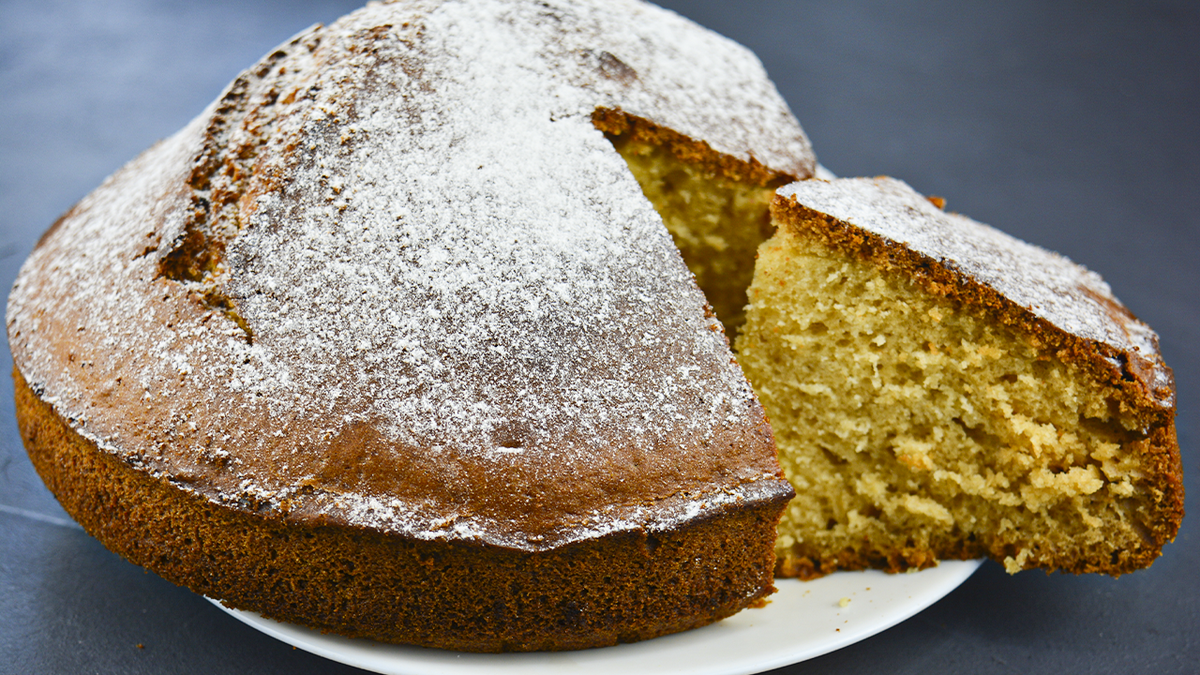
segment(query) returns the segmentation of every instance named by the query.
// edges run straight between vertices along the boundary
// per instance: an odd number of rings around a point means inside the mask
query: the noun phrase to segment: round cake
[[[781,472],[763,409],[733,358],[723,328],[615,144],[657,150],[700,174],[760,192],[811,174],[816,163],[801,129],[750,52],[669,12],[642,3],[589,0],[450,0],[371,5],[330,25],[304,31],[248,70],[186,128],[142,154],[64,215],[39,242],[13,286],[7,316],[21,430],[35,467],[70,514],[111,549],[177,583],[236,607],[350,636],[472,651],[584,648],[647,638],[717,621],[771,593],[776,522],[793,491]]]
[[[776,574],[809,578],[842,569],[914,570],[948,558],[991,556],[1007,567],[1120,574],[1149,565],[1179,530],[1183,497],[1172,378],[1151,331],[1119,303],[1099,277],[1063,258],[956,215],[893,179],[809,180],[816,166],[808,141],[752,53],[671,13],[633,0],[415,0],[374,5],[293,38],[245,72],[188,127],[139,156],[68,212],[43,237],[20,272],[7,306],[19,425],[33,464],[68,512],[109,548],[173,581],[232,606],[346,636],[469,651],[563,650],[640,640],[707,624],[763,601]]]

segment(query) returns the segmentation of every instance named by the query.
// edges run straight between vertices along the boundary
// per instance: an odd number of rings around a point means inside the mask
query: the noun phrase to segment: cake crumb
[[[842,597],[838,602],[839,607],[844,608],[850,604],[851,600],[849,597]]]
[[[1014,574],[1023,570],[1029,557],[1029,549],[1021,549],[1015,558],[1012,556],[1006,556],[1003,563],[1007,573]]]

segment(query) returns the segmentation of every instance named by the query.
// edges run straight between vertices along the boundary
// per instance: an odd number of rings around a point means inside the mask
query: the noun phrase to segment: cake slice
[[[1099,277],[1064,258],[961,216],[947,213],[898,180],[881,178],[797,182],[780,190],[771,207],[779,231],[760,248],[745,326],[737,343],[739,359],[769,415],[785,472],[798,492],[779,525],[777,574],[809,578],[839,570],[877,567],[891,571],[932,566],[940,559],[991,557],[1011,571],[1032,568],[1120,575],[1149,565],[1176,533],[1184,510],[1181,465],[1174,424],[1173,375],[1160,358],[1156,335],[1120,304]]]

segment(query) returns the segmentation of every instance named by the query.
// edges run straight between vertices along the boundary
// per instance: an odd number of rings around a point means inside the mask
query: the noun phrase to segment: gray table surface
[[[893,175],[949,200],[950,208],[1067,255],[1101,273],[1127,305],[1160,333],[1163,352],[1178,380],[1178,428],[1188,492],[1195,496],[1200,324],[1200,142],[1200,2],[928,2],[915,6],[853,0],[846,2],[669,2],[668,6],[756,50],[806,129],[823,163],[838,175]],[[238,72],[296,31],[353,10],[355,1],[213,0],[205,3],[143,0],[2,0],[0,12],[0,285],[6,292],[40,232],[116,168],[196,115]],[[15,673],[336,673],[357,671],[293,649],[236,622],[202,599],[112,555],[70,521],[34,474],[14,424],[11,381],[0,377],[0,671]],[[1193,522],[1186,519],[1178,538],[1151,569],[1118,579],[1023,573],[1011,577],[991,562],[940,602],[891,630],[835,653],[775,671],[781,673],[1200,673],[1199,547]],[[0,365],[10,367],[7,344]]]

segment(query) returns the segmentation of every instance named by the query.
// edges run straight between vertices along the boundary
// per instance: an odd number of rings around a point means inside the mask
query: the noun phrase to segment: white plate
[[[891,575],[873,571],[837,573],[814,581],[777,580],[778,591],[764,609],[748,609],[728,619],[703,628],[632,644],[570,652],[486,655],[397,646],[320,634],[313,630],[269,620],[251,612],[232,610],[213,601],[217,606],[256,629],[296,647],[351,666],[388,675],[476,675],[498,673],[529,675],[637,675],[641,673],[703,675],[749,675],[813,658],[877,634],[928,607],[964,582],[979,567],[980,561],[950,561],[920,573]]]

